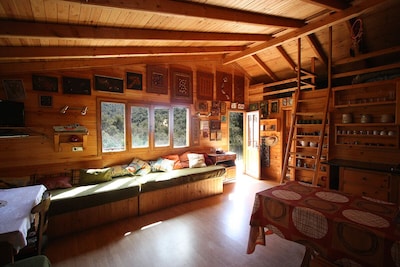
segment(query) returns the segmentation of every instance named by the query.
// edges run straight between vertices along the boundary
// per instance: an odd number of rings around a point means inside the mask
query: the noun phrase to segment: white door
[[[246,143],[245,166],[245,174],[253,177],[259,179],[260,177],[260,162],[259,139],[259,111],[254,111],[246,113]]]

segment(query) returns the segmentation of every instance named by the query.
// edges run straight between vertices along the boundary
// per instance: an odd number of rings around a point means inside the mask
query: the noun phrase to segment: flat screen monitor
[[[0,100],[0,127],[25,127],[24,110],[24,103],[20,102],[8,101],[4,100]]]

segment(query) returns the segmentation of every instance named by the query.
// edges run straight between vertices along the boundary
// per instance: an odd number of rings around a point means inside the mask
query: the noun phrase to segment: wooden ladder
[[[309,77],[310,73],[301,69],[300,62],[300,50],[301,44],[299,38],[299,55],[297,71],[298,83],[297,89],[295,90],[290,128],[288,136],[281,175],[281,184],[288,180],[298,180],[311,183],[315,185],[318,183],[318,175],[321,167],[320,165],[322,152],[327,144],[325,139],[329,133],[327,128],[330,96],[331,95],[330,84],[326,90],[319,90],[305,91],[300,88],[307,82],[302,80],[302,76]],[[288,172],[291,175],[288,177]],[[296,174],[301,172],[301,175]]]

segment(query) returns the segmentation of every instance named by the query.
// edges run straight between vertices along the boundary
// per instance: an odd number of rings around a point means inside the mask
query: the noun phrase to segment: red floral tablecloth
[[[364,197],[355,196],[337,191],[329,190],[296,181],[292,181],[285,184],[274,187],[256,194],[250,225],[251,226],[247,250],[249,254],[254,252],[256,244],[265,244],[265,236],[268,232],[272,232],[286,239],[302,243],[314,252],[340,265],[353,266],[400,266],[400,224],[398,220],[399,207],[395,204]]]

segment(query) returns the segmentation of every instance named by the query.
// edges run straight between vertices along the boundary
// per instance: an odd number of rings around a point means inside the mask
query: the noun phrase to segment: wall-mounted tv
[[[0,100],[0,127],[25,127],[24,108],[24,103],[20,102],[8,101],[4,100]]]

